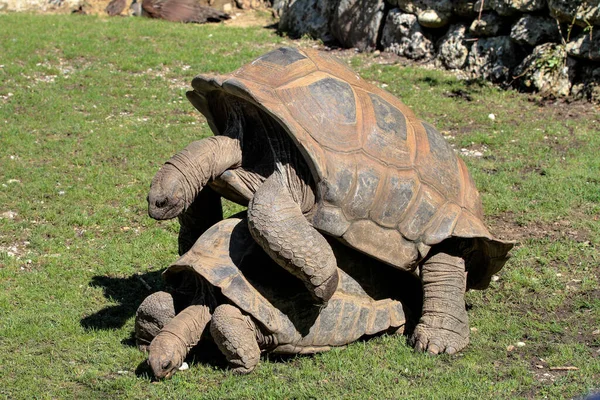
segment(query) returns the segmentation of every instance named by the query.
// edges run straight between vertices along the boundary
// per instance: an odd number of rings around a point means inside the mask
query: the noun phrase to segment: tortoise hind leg
[[[453,354],[463,349],[469,343],[469,335],[468,318],[464,301],[464,294],[466,290],[466,280],[465,265],[463,259],[440,252],[428,258],[421,267],[421,276],[423,284],[423,312],[419,322],[412,336],[412,341],[417,351],[427,351],[432,354],[444,353]]]
[[[211,334],[215,342],[231,366],[233,371],[237,373],[244,374],[252,372],[258,364],[260,357],[260,349],[257,340],[257,328],[251,317],[243,315],[239,309],[230,305],[225,304],[217,307],[214,313],[210,328]]]

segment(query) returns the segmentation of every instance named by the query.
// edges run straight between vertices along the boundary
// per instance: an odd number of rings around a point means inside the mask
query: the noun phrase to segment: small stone
[[[177,369],[180,371],[184,371],[189,369],[189,366],[187,362],[183,362],[181,366]]]
[[[561,273],[557,273],[556,276],[558,277],[562,277],[562,274]]]
[[[116,372],[118,373],[116,374],[123,375],[129,373],[129,371],[121,370],[120,370]]]
[[[491,281],[496,282],[500,280],[500,277],[496,275],[493,275],[491,279]]]
[[[516,347],[512,345],[508,345],[510,346],[507,346],[506,350],[509,352],[512,352],[515,348]]]
[[[600,329],[597,329],[593,331],[592,334],[593,335],[599,335],[600,333]]]
[[[536,368],[541,369],[545,368],[544,367],[544,366],[540,364],[536,364]]]
[[[523,347],[527,344],[524,342],[520,341],[516,343],[516,346],[519,347]]]
[[[477,332],[478,330],[479,329],[475,327],[471,327],[470,330],[472,332]]]
[[[15,212],[11,211],[7,211],[0,214],[0,219],[4,218],[9,219],[14,219],[18,214]]]
[[[495,114],[491,113],[488,115],[488,118],[493,121],[496,119]]]

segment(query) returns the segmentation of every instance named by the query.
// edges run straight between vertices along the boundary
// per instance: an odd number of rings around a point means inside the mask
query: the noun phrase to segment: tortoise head
[[[165,220],[174,218],[183,212],[187,205],[184,186],[185,178],[181,172],[171,164],[166,163],[159,171],[152,180],[151,187],[147,198],[148,204],[148,214],[153,218],[159,220]]]
[[[159,352],[154,352],[150,351],[148,362],[153,372],[154,376],[158,379],[167,379],[172,377],[178,370],[179,366],[175,360],[175,354],[165,349]]]

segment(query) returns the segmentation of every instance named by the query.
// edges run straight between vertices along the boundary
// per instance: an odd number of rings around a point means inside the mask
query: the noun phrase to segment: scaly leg
[[[215,342],[230,364],[234,372],[242,374],[246,374],[252,372],[258,364],[260,357],[260,349],[257,340],[257,328],[255,324],[249,316],[243,315],[239,309],[233,306],[224,304],[217,307],[214,313],[210,328],[211,334]]]
[[[135,320],[135,333],[136,343],[139,349],[147,352],[147,348],[163,327],[169,323],[174,318],[176,314],[173,296],[169,293],[163,291],[159,291],[152,294],[145,298],[137,310]]]
[[[330,246],[325,239],[305,218],[300,207],[293,199],[280,174],[276,173],[268,178],[257,190],[248,207],[248,219],[250,231],[255,240],[269,255],[278,264],[302,280],[313,295],[320,303],[326,303],[336,290],[338,282],[337,266],[334,254]]]
[[[468,316],[465,307],[464,296],[466,289],[466,279],[465,264],[462,258],[452,256],[445,253],[440,252],[428,258],[421,267],[421,276],[423,284],[423,313],[411,339],[417,351],[427,351],[432,354],[444,353],[453,354],[463,349],[469,342]]]

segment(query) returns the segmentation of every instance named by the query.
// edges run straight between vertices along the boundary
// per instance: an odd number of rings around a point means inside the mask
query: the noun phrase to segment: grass
[[[254,374],[242,377],[229,374],[214,351],[169,381],[153,383],[144,367],[145,356],[132,345],[133,316],[138,305],[150,292],[140,278],[155,290],[161,287],[160,271],[176,258],[176,222],[158,223],[147,217],[145,198],[151,178],[165,159],[191,141],[210,134],[207,125],[183,96],[194,74],[229,72],[270,49],[292,42],[267,29],[169,24],[145,19],[0,14],[0,265],[0,398],[49,398],[375,398],[571,398],[600,390],[600,297],[599,278],[600,214],[600,114],[590,104],[538,104],[525,96],[477,83],[468,84],[443,73],[409,66],[384,65],[374,56],[340,53],[360,73],[403,99],[419,116],[437,126],[457,149],[480,151],[483,157],[464,157],[482,194],[488,222],[500,237],[520,240],[510,262],[487,291],[467,293],[472,331],[470,346],[458,356],[431,357],[412,352],[403,337],[381,337],[315,356],[265,359]],[[571,371],[551,370],[565,365],[579,368]],[[239,208],[227,203],[227,215]],[[506,349],[523,341],[526,346]]]

